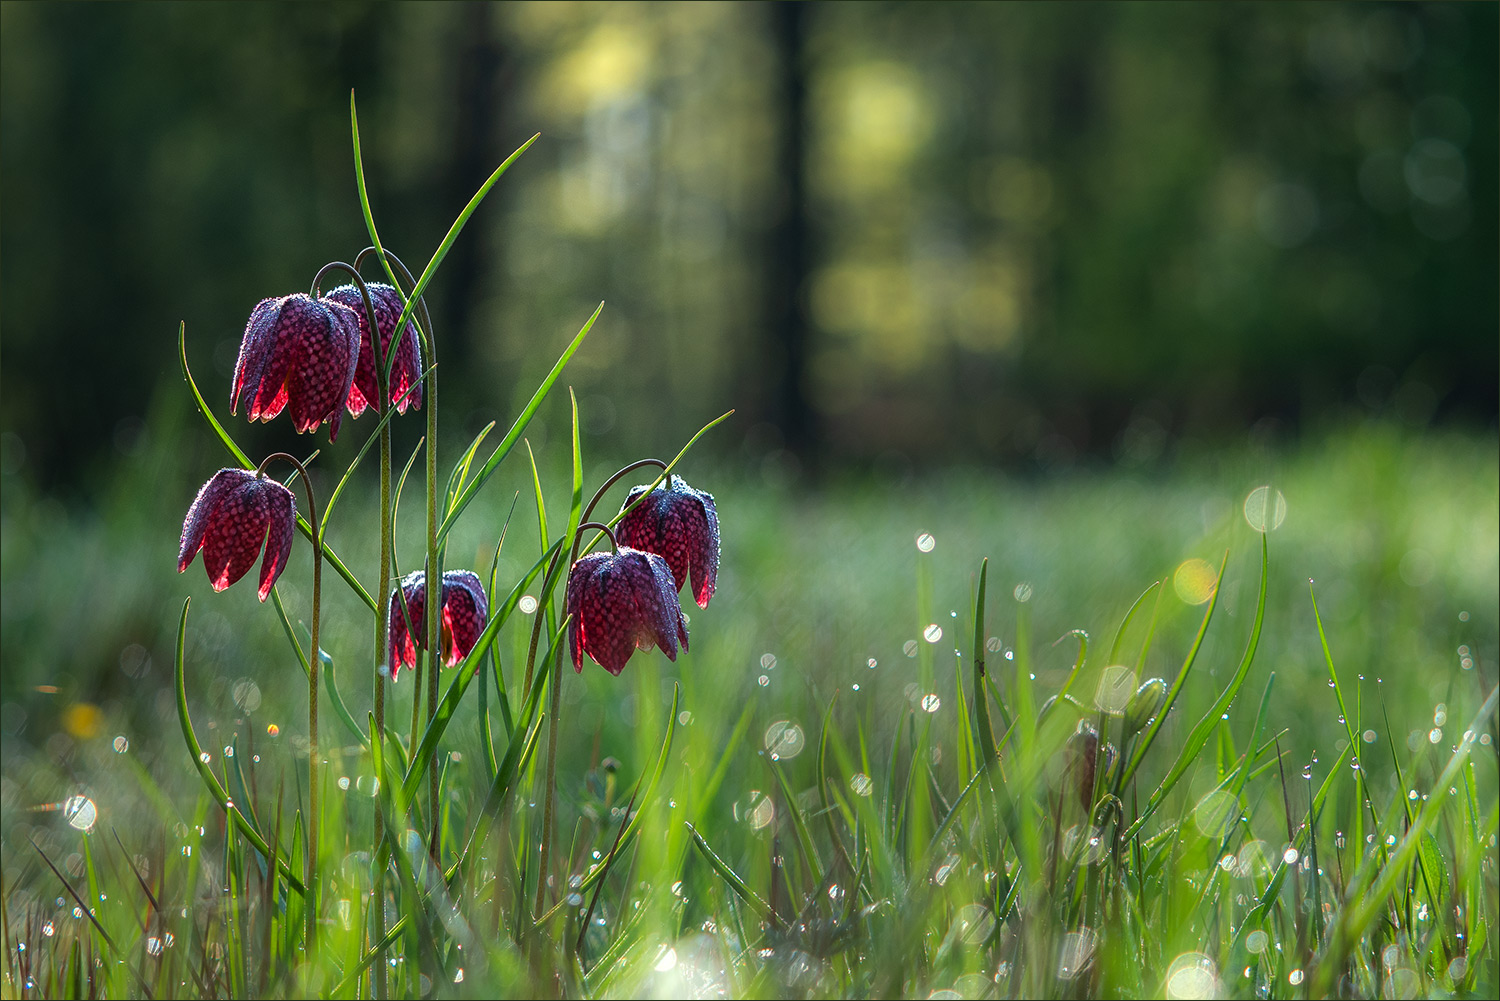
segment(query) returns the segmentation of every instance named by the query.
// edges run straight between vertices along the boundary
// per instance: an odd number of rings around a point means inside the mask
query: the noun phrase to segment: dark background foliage
[[[248,310],[261,298],[305,287],[320,264],[364,246],[350,162],[347,99],[358,93],[375,209],[387,243],[418,269],[486,172],[536,130],[543,133],[461,240],[434,287],[449,433],[508,418],[599,298],[609,301],[601,327],[572,370],[589,434],[608,451],[657,450],[730,405],[744,417],[717,442],[781,475],[825,467],[903,468],[957,460],[1044,469],[1096,457],[1150,464],[1185,437],[1212,442],[1376,412],[1411,422],[1493,427],[1497,404],[1496,5],[1353,5],[712,5],[4,4],[0,279],[5,467],[60,493],[148,447],[153,426],[186,409],[175,360],[177,321],[186,321],[190,356],[218,408]]]

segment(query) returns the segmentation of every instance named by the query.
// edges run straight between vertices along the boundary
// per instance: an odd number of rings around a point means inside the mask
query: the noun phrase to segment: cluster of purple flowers
[[[393,286],[373,283],[366,285],[382,350],[374,352],[370,317],[359,287],[344,285],[319,298],[300,294],[262,300],[251,313],[243,337],[231,387],[231,414],[244,405],[248,419],[267,421],[288,410],[296,430],[304,434],[328,423],[330,442],[336,439],[345,409],[353,417],[394,405],[399,413],[422,406],[422,354],[416,326],[408,321],[395,345],[386,398],[380,396],[375,365],[389,355],[405,300]],[[688,630],[676,596],[691,578],[693,600],[705,608],[714,593],[720,554],[719,528],[714,499],[673,475],[663,487],[636,486],[627,497],[616,533],[617,551],[586,554],[571,568],[566,587],[566,612],[571,615],[569,642],[575,669],[581,671],[584,652],[616,676],[634,651],[659,646],[672,661],[688,644]],[[258,594],[264,602],[286,564],[295,528],[296,506],[291,490],[261,472],[226,467],[202,486],[184,521],[179,552],[179,573],[202,551],[211,587],[222,591],[244,576],[264,547]],[[489,620],[485,589],[472,570],[444,572],[441,589],[443,661],[450,666],[469,654]],[[417,648],[424,648],[425,573],[410,573],[392,590],[388,631],[392,680],[403,666],[415,665]]]

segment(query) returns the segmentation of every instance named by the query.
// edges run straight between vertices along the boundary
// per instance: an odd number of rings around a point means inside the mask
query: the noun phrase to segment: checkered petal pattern
[[[368,317],[359,288],[351,284],[332,289],[325,297],[354,310],[359,323],[360,339],[357,367],[346,405],[350,416],[357,418],[369,407],[382,414],[387,401],[378,400],[377,364],[380,358],[373,350]],[[396,354],[390,374],[389,398],[397,401],[397,412],[404,414],[409,409],[420,409],[422,404],[422,387],[416,384],[422,372],[420,339],[414,322],[408,321],[396,348]],[[389,351],[392,336],[403,309],[402,297],[392,285],[368,282],[367,287],[381,337],[381,355]]]
[[[216,591],[224,590],[245,575],[265,545],[257,595],[264,602],[287,563],[295,526],[295,502],[293,493],[279,482],[245,469],[220,469],[200,490],[185,518],[180,543],[178,569],[183,573],[201,549],[209,581]]]
[[[442,615],[440,645],[445,665],[452,667],[471,652],[488,622],[487,600],[482,583],[476,574],[468,570],[452,570],[444,573],[442,579]],[[392,660],[391,675],[394,681],[401,668],[416,666],[416,649],[425,649],[425,571],[418,570],[403,577],[397,590],[392,590],[388,646]],[[401,594],[405,594],[406,614],[402,613]]]
[[[676,475],[672,475],[666,487],[656,489],[622,519],[616,529],[616,536],[620,544],[660,555],[669,564],[678,592],[691,576],[693,598],[701,608],[707,606],[715,590],[720,557],[720,537],[718,520],[713,496],[693,488]],[[648,485],[639,485],[632,489],[622,507],[622,511],[643,496]]]
[[[612,674],[618,675],[635,649],[648,650],[657,645],[674,662],[679,648],[688,649],[688,630],[679,605],[671,569],[661,556],[622,546],[617,553],[596,553],[579,558],[570,572],[566,592],[566,612],[572,616],[569,628],[570,649],[576,671],[582,671],[582,655],[586,653]]]
[[[350,308],[328,299],[314,299],[301,293],[259,302],[247,323],[234,373],[231,392],[231,414],[243,403],[250,420],[268,421],[288,408],[298,433],[311,432],[327,421],[331,441],[336,440],[345,403],[348,399],[357,364],[360,336],[358,315]]]

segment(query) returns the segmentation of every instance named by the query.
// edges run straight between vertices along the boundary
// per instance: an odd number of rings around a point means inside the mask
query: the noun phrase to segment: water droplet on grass
[[[113,744],[113,748],[116,753],[124,754],[129,750],[129,741],[125,736],[120,735],[114,738]]]
[[[907,640],[903,646],[903,651],[907,657],[912,658],[916,656],[918,649],[918,643],[914,640]]]
[[[936,643],[942,638],[943,632],[942,628],[935,623],[929,625],[924,631],[923,635],[925,640],[930,643]]]
[[[78,830],[86,832],[93,828],[98,818],[97,808],[92,800],[85,796],[75,795],[66,800],[62,806],[69,825]]]
[[[933,535],[924,532],[917,535],[916,540],[917,547],[921,552],[926,553],[931,552],[935,546],[935,539]]]
[[[929,713],[934,713],[941,707],[941,699],[935,694],[928,693],[921,700],[921,706],[923,710]]]
[[[763,669],[768,671],[774,669],[777,663],[777,659],[774,654],[767,652],[762,655],[760,659],[760,663]]]

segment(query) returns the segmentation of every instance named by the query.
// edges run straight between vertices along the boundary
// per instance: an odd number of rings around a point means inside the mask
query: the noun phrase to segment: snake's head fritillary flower
[[[1080,720],[1075,732],[1067,739],[1066,746],[1068,757],[1068,770],[1074,777],[1077,784],[1076,789],[1079,800],[1086,811],[1092,809],[1096,773],[1099,756],[1099,735],[1095,727],[1086,720]],[[1103,764],[1107,775],[1115,760],[1116,750],[1113,744],[1106,742],[1103,751]]]
[[[618,675],[636,648],[647,650],[658,645],[671,661],[676,659],[679,642],[684,650],[688,647],[688,630],[677,599],[671,568],[662,556],[622,546],[616,553],[593,553],[580,558],[571,569],[566,590],[566,612],[572,616],[569,626],[569,643],[575,670],[582,672],[582,653],[587,653],[610,673]]]
[[[245,469],[225,468],[216,473],[200,490],[188,511],[181,534],[178,571],[183,572],[201,549],[204,554],[204,563],[211,586],[218,592],[238,581],[251,568],[264,543],[265,553],[261,568],[258,595],[263,603],[288,561],[295,524],[295,501],[291,490],[275,480]]]
[[[352,309],[357,315],[360,333],[357,368],[347,400],[348,413],[357,419],[370,406],[378,413],[383,413],[387,402],[379,399],[376,366],[380,358],[373,350],[368,318],[361,293],[356,286],[349,284],[332,289],[325,297]],[[409,409],[420,409],[422,402],[422,387],[416,384],[422,369],[419,336],[414,322],[408,321],[397,344],[395,357],[390,372],[389,399],[397,401],[397,412],[404,414]],[[403,310],[402,296],[392,285],[368,282],[367,287],[381,337],[381,354],[388,352],[395,327]]]
[[[468,570],[450,570],[442,574],[441,595],[441,631],[440,644],[445,665],[452,666],[470,653],[486,625],[488,618],[487,600],[482,583],[476,574]],[[391,675],[393,682],[401,667],[416,666],[416,649],[426,649],[425,630],[425,571],[419,570],[406,575],[399,583],[399,592],[393,589],[390,603],[389,648],[391,659]],[[403,615],[400,594],[404,594],[407,613]]]
[[[349,397],[359,353],[360,334],[358,314],[340,303],[299,294],[267,299],[257,304],[247,323],[234,373],[231,394],[231,414],[243,403],[249,419],[268,421],[289,407],[295,429],[300,433],[310,432],[328,421],[330,441],[336,440],[345,404]]]
[[[678,592],[691,575],[693,597],[701,609],[707,606],[715,590],[720,556],[720,534],[714,499],[710,494],[694,489],[678,476],[671,475],[667,485],[654,490],[621,520],[616,529],[618,544],[660,555],[669,565]],[[633,487],[622,507],[622,511],[643,496],[649,484]]]

